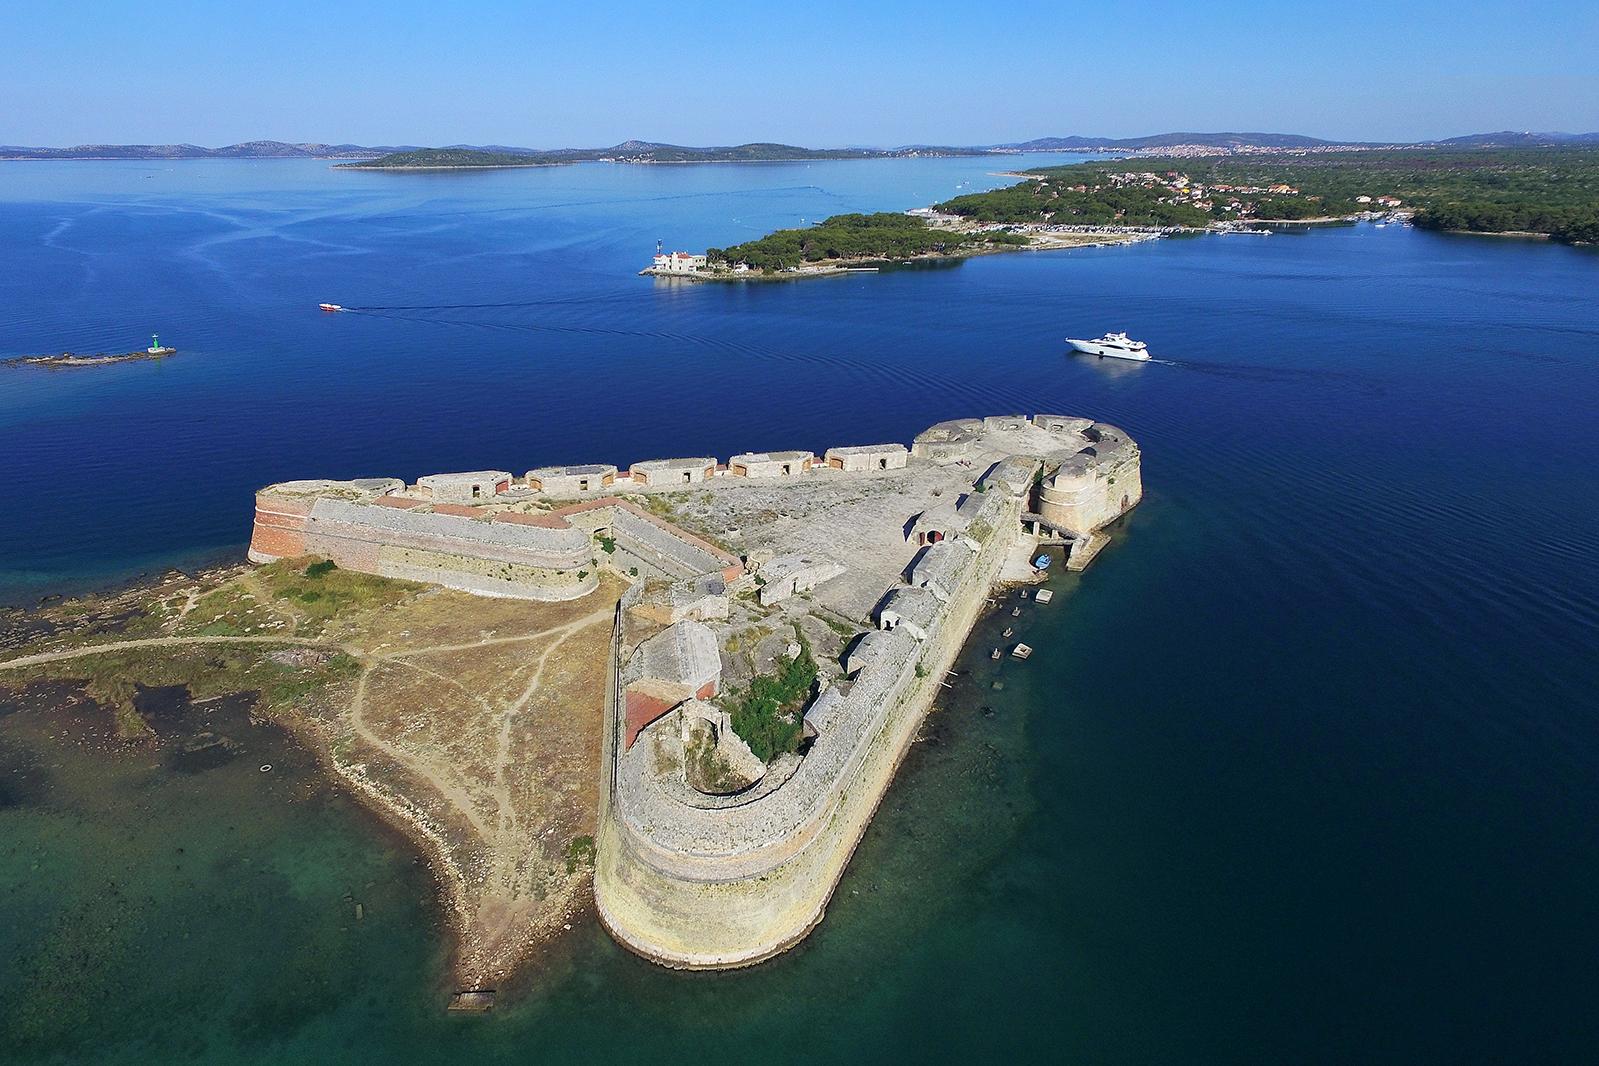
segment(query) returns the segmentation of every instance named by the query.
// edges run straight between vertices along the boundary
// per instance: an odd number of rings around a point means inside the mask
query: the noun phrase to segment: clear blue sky
[[[541,147],[602,145],[633,137],[696,145],[770,139],[810,145],[993,142],[1060,134],[1135,135],[1176,130],[1296,132],[1350,140],[1427,138],[1498,129],[1599,130],[1599,3],[1277,2],[991,3],[900,0],[771,4],[759,0],[541,3],[536,0],[209,3],[198,0],[0,0],[0,143],[52,145],[183,141],[213,145],[258,138],[368,143],[501,143]]]

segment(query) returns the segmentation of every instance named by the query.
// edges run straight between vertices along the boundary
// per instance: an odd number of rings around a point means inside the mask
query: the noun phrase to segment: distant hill
[[[1338,141],[1293,134],[1257,133],[1212,133],[1178,132],[1131,138],[1114,138],[1083,136],[1048,137],[989,146],[998,151],[1147,151],[1186,146],[1207,147],[1230,151],[1248,148],[1284,150],[1304,149],[1436,146],[1442,148],[1495,148],[1573,145],[1599,143],[1599,133],[1527,132],[1502,131],[1467,135],[1431,141],[1380,142]]]
[[[1209,133],[1176,132],[1133,138],[1113,138],[1080,136],[1050,137],[992,146],[999,149],[1018,151],[1059,151],[1136,150],[1166,148],[1177,146],[1199,146],[1230,149],[1245,147],[1286,148],[1320,147],[1340,143],[1301,135],[1265,133]]]
[[[347,144],[296,143],[263,140],[240,143],[219,148],[208,148],[190,144],[140,145],[81,145],[63,148],[0,146],[0,159],[46,160],[51,159],[75,160],[110,159],[143,160],[170,160],[216,158],[365,158],[395,151],[396,147],[369,147]]]
[[[440,149],[419,149],[340,165],[352,169],[408,169],[531,166],[591,161],[641,163],[731,162],[760,162],[907,157],[934,155],[986,155],[985,149],[917,146],[888,149],[854,148],[814,149],[772,142],[759,142],[730,146],[691,147],[636,140],[630,140],[607,148],[539,150],[504,148],[491,150],[462,146]]]
[[[1465,135],[1433,142],[1441,146],[1472,148],[1528,147],[1570,145],[1599,143],[1599,133],[1529,132],[1500,131],[1500,132]]]
[[[538,154],[502,151],[489,151],[461,148],[421,149],[387,154],[374,159],[338,164],[339,168],[398,170],[521,167],[550,165],[554,162]]]
[[[973,156],[994,153],[1037,152],[1147,152],[1192,147],[1228,152],[1254,150],[1283,151],[1370,147],[1501,148],[1599,144],[1599,133],[1525,132],[1502,131],[1467,135],[1436,141],[1388,142],[1344,142],[1293,134],[1253,132],[1175,132],[1141,137],[1119,138],[1072,135],[980,146],[910,145],[887,148],[866,147],[810,148],[774,142],[755,142],[736,145],[695,147],[632,139],[609,147],[541,149],[502,145],[455,144],[434,148],[256,140],[215,148],[191,144],[131,145],[90,144],[63,148],[0,146],[0,160],[81,160],[104,159],[149,160],[310,158],[361,161],[365,166],[508,166],[596,161],[651,163],[706,162],[744,162]],[[387,157],[402,155],[432,159],[431,163],[382,162]],[[417,153],[457,153],[457,162],[439,163],[437,155],[425,157]]]

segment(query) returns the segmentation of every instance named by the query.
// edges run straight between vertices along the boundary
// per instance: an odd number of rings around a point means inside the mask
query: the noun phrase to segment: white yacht
[[[1067,338],[1067,343],[1077,352],[1111,358],[1139,361],[1149,361],[1151,357],[1144,342],[1131,340],[1126,333],[1110,332],[1097,340],[1089,340]]]

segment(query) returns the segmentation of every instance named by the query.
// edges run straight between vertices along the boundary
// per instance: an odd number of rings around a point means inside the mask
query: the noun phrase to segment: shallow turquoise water
[[[287,476],[383,474],[904,439],[938,418],[1015,409],[1086,413],[1123,425],[1144,445],[1147,499],[1091,571],[1019,621],[1035,657],[993,667],[985,634],[873,826],[819,933],[793,954],[749,973],[681,976],[633,960],[591,926],[573,931],[514,1004],[484,1019],[444,1018],[439,936],[413,859],[281,752],[265,785],[254,757],[185,776],[66,747],[36,710],[0,717],[0,1048],[19,1061],[54,1047],[63,1060],[582,1061],[615,1054],[685,1062],[728,1053],[807,1061],[1013,1057],[1092,1062],[1580,1061],[1599,1040],[1587,993],[1599,944],[1594,640],[1599,629],[1599,257],[1583,250],[1370,228],[985,258],[956,267],[751,289],[667,286],[631,276],[654,246],[717,243],[840,209],[913,206],[987,176],[991,161],[754,167],[577,168],[444,178],[336,174],[309,164],[0,165],[0,234],[31,253],[0,265],[7,353],[128,346],[156,327],[184,356],[77,376],[13,373],[0,380],[0,446],[17,489],[0,502],[0,581],[14,599],[242,547],[253,486]],[[1173,365],[1119,366],[1063,358],[1061,335],[1127,327]],[[324,317],[309,310],[324,298],[381,311]],[[343,895],[371,896],[358,926]]]

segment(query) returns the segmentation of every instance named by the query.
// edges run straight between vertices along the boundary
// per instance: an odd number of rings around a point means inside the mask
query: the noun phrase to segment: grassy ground
[[[183,685],[193,700],[243,691],[256,694],[253,714],[273,717],[311,741],[353,787],[427,849],[455,912],[458,937],[457,978],[467,985],[491,985],[511,972],[539,937],[559,928],[585,900],[593,861],[581,843],[595,831],[606,653],[620,582],[609,578],[587,598],[558,604],[487,598],[345,571],[313,558],[162,580],[152,586],[0,616],[0,688],[47,680],[74,682],[115,718],[120,735],[134,742],[154,728],[138,709],[140,690]]]

